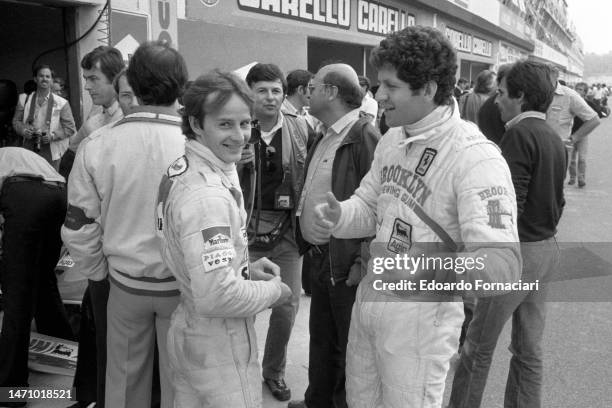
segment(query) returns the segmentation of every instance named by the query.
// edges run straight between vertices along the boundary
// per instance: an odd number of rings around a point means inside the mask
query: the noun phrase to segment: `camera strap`
[[[30,102],[29,111],[26,123],[29,124],[33,124],[34,120],[35,112],[37,103],[36,92],[32,92],[26,99],[26,106],[29,98]],[[49,97],[48,97],[46,114],[45,119],[45,124],[48,132],[50,130],[50,124],[51,120],[54,101],[53,98],[53,93],[49,91]]]

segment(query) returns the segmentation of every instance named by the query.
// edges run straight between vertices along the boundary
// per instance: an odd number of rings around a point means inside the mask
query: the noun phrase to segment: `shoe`
[[[302,401],[290,401],[287,406],[287,408],[308,408],[304,400],[300,400]]]
[[[578,181],[578,187],[581,188],[585,187],[586,183],[585,181]]]
[[[568,183],[568,185],[574,185],[576,182],[576,180],[574,179],[570,179]]]
[[[288,401],[291,397],[291,390],[287,386],[284,379],[275,380],[273,379],[268,379],[264,378],[265,383],[270,390],[272,394],[277,400],[282,401]]]

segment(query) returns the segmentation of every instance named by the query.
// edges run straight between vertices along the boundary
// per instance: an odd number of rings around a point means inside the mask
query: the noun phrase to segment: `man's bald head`
[[[338,91],[338,97],[343,103],[345,105],[351,109],[355,109],[361,106],[364,94],[359,84],[358,75],[350,65],[337,63],[324,66],[319,71],[315,77],[322,83],[337,87]]]

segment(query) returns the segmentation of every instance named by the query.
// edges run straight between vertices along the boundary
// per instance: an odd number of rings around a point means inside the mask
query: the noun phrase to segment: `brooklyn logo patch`
[[[491,228],[500,229],[505,229],[511,226],[513,222],[511,210],[503,207],[501,199],[492,199],[487,202],[487,212],[489,219],[488,224]]]
[[[425,176],[431,165],[437,153],[436,149],[430,148],[426,148],[423,152],[418,164],[415,170],[415,173],[421,176]]]

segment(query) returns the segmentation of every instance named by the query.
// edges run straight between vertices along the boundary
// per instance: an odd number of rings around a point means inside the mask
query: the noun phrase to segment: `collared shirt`
[[[365,113],[371,115],[371,122],[373,126],[376,126],[376,120],[378,113],[378,105],[377,101],[368,94],[366,94],[363,99],[361,104],[360,111]]]
[[[567,140],[571,136],[571,132],[574,116],[577,116],[585,122],[597,116],[597,113],[591,109],[581,96],[573,90],[558,83],[554,93],[552,102],[546,114],[546,121],[561,138],[563,140]]]
[[[78,132],[69,138],[69,149],[76,152],[81,141],[90,135],[94,131],[110,123],[115,122],[123,118],[123,114],[117,100],[114,100],[110,107],[104,109],[100,112],[88,118],[78,131]]]
[[[315,206],[325,202],[327,192],[331,191],[332,183],[332,172],[333,164],[336,152],[342,141],[346,136],[353,125],[359,118],[359,109],[355,109],[346,114],[329,127],[313,153],[309,166],[297,214],[300,218],[300,226],[304,239],[309,242],[316,245],[325,244],[328,240],[322,241],[314,238],[315,234],[313,228],[315,216],[314,211]]]
[[[0,149],[0,193],[3,183],[6,178],[14,176],[21,176],[41,178],[46,181],[65,182],[65,179],[41,156],[27,149],[16,147],[4,147]]]
[[[303,109],[302,111],[298,111],[298,109],[292,104],[288,98],[285,98],[282,105],[282,111],[298,116],[303,115]]]
[[[267,145],[270,145],[274,136],[279,129],[282,129],[283,123],[283,115],[280,111],[278,115],[278,120],[276,124],[272,127],[272,129],[268,131],[264,131],[262,130],[260,131],[261,135],[262,138]]]
[[[38,93],[34,93],[32,96],[35,106],[33,126],[37,129],[44,129],[46,126],[46,116],[49,99],[51,92],[49,92],[42,98],[39,97]],[[26,116],[30,113],[23,112]]]
[[[543,112],[531,111],[525,111],[508,121],[505,125],[506,130],[510,129],[512,127],[518,123],[522,120],[530,117],[539,119],[546,120],[546,114],[542,113]]]

